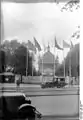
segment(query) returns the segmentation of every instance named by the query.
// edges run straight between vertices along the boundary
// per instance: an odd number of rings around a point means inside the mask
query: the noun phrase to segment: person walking
[[[16,76],[15,79],[16,86],[16,90],[19,91],[20,85],[21,82],[20,77]]]

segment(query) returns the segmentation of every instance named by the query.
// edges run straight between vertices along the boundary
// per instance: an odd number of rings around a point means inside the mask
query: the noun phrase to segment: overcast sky
[[[4,34],[5,38],[4,39],[10,40],[14,38],[16,38],[21,41],[25,41],[30,40],[33,42],[33,37],[37,37],[36,38],[39,42],[41,46],[41,48],[43,44],[48,45],[48,41],[51,46],[53,46],[55,35],[59,45],[61,46],[62,44],[62,40],[69,42],[70,37],[72,34],[72,33],[76,31],[77,27],[79,24],[79,11],[71,12],[61,12],[60,9],[64,4],[65,3],[61,3],[57,5],[54,3],[30,3],[26,4],[8,3],[4,3],[2,7],[3,11],[4,29],[5,30]],[[76,42],[74,39],[73,43],[75,44]]]

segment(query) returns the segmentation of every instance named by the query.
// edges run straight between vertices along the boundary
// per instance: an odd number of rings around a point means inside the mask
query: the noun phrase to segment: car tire
[[[25,104],[20,105],[22,106],[23,105],[27,105],[22,107],[23,108],[18,109],[18,116],[19,120],[22,120],[20,119],[25,120],[35,120],[35,113],[33,109],[35,108],[33,106],[29,106],[29,105],[25,103]]]

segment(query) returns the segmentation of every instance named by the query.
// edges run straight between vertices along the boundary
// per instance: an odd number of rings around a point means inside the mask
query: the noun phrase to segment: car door
[[[4,108],[3,104],[3,100],[1,96],[0,97],[0,119],[2,119],[4,115],[3,112],[3,106]]]

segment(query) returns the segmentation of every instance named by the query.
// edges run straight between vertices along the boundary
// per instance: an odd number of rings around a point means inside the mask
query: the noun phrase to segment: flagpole
[[[69,71],[70,81],[71,79],[71,52],[70,54],[69,65]]]
[[[78,63],[78,59],[79,55],[78,57],[78,52],[76,52],[76,75],[77,73],[76,77],[78,77],[78,71],[77,67]]]
[[[64,65],[64,78],[65,76],[65,61],[64,50],[64,44],[63,46],[63,53]]]
[[[55,45],[54,47],[54,78],[55,76]]]
[[[54,52],[54,56],[55,54],[56,50],[55,52],[56,49],[55,48],[62,50],[64,50],[60,47],[59,46],[57,43],[56,38],[55,36],[55,41]],[[55,61],[55,56],[54,59],[54,77],[55,75],[55,66],[56,68]]]
[[[42,56],[42,84],[43,82],[43,54]]]
[[[71,45],[70,48],[70,53],[69,64],[69,71],[70,83],[71,81]],[[71,44],[71,40],[70,38],[70,42]]]
[[[33,78],[33,51],[32,53],[32,80]]]
[[[65,58],[64,54],[64,50],[63,48],[63,52],[64,64],[64,79],[65,77]]]
[[[27,51],[26,58],[26,77],[27,77],[28,65],[28,48],[26,46]]]

